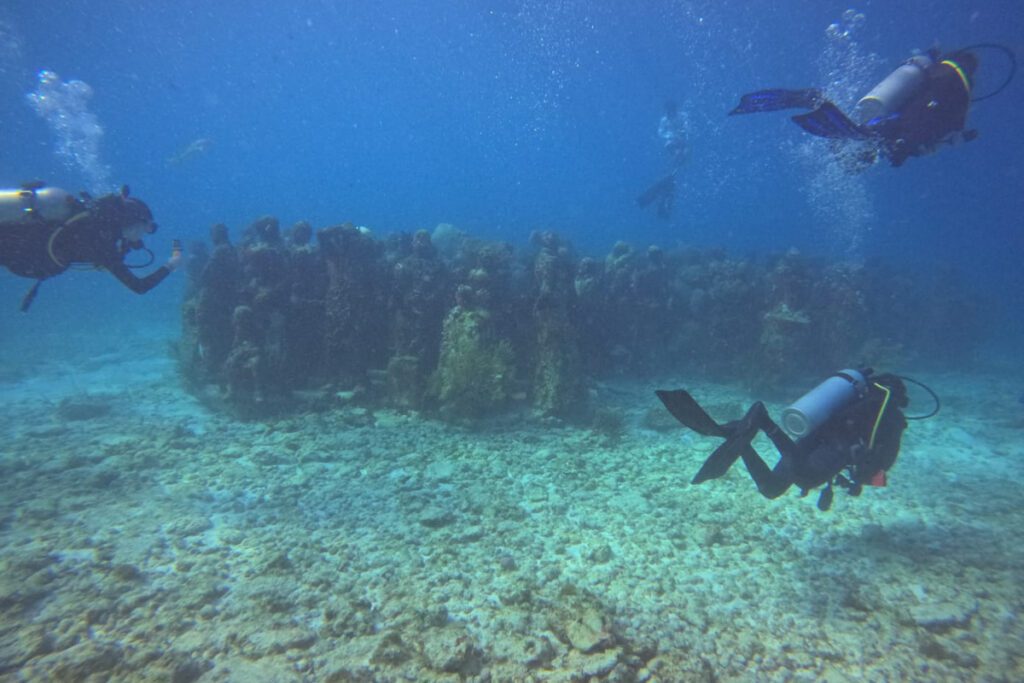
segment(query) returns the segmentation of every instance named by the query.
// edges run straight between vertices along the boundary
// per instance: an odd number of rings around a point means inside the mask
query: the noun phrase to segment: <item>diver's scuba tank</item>
[[[888,115],[898,110],[924,83],[926,70],[934,64],[935,60],[927,54],[919,54],[910,58],[869,91],[857,104],[856,110],[860,123],[866,123],[874,119]]]
[[[811,433],[839,411],[864,394],[867,388],[867,382],[865,376],[860,370],[846,369],[834,374],[825,380],[788,407],[782,411],[782,427],[796,440]]]
[[[45,187],[37,183],[32,183],[17,189],[8,189],[0,190],[0,223],[34,218],[40,218],[47,221],[64,221],[71,217],[76,210],[77,200],[69,193],[59,188]]]

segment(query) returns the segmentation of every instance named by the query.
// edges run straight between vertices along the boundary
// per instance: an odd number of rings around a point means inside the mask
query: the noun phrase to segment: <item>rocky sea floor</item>
[[[666,377],[658,381],[610,381],[593,386],[595,404],[624,418],[623,429],[584,429],[522,418],[470,430],[390,410],[368,410],[339,399],[326,411],[250,424],[209,412],[181,389],[170,358],[136,359],[139,347],[80,360],[8,363],[0,382],[0,680],[125,681],[671,681],[1024,680],[1024,543],[1020,480],[1024,470],[1024,407],[1015,401],[1020,388],[1003,376],[920,376],[946,399],[938,418],[911,424],[888,487],[853,498],[839,491],[831,512],[818,512],[814,496],[762,500],[741,466],[719,481],[693,487],[687,482],[716,443],[685,431],[662,414],[652,389],[686,386],[718,417],[735,417],[752,398],[739,388]]]

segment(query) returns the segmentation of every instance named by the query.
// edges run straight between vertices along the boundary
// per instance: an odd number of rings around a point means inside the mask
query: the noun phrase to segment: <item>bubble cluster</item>
[[[96,194],[101,194],[111,189],[110,170],[100,159],[100,145],[104,131],[95,115],[89,109],[89,101],[93,94],[92,88],[85,82],[78,80],[63,81],[54,71],[44,70],[38,74],[37,89],[26,96],[29,103],[40,117],[44,119],[56,136],[56,152],[68,168],[79,171],[84,175],[88,190]]]
[[[17,32],[11,24],[3,20],[0,20],[0,75],[5,76],[14,69],[20,60],[23,52],[22,41]]]
[[[866,22],[866,16],[862,13],[847,9],[843,14],[841,21],[829,25],[825,32],[825,48],[819,60],[819,68],[824,78],[826,97],[845,110],[852,106],[871,84],[872,75],[882,66],[880,58],[863,50],[856,37]]]
[[[848,258],[859,258],[865,236],[875,219],[873,200],[864,176],[855,174],[870,165],[871,149],[861,142],[811,139],[798,146],[797,153],[810,176],[809,189],[810,207],[816,220],[829,236],[830,243]],[[847,112],[851,112],[857,101],[880,77],[884,64],[878,56],[864,51],[857,40],[858,33],[868,20],[864,14],[851,9],[844,12],[840,21],[829,25],[825,31],[825,45],[818,62],[826,97]]]

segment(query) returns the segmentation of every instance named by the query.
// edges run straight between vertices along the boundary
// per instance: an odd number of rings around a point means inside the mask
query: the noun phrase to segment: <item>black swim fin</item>
[[[705,436],[725,438],[725,442],[719,446],[705,462],[692,480],[694,484],[723,476],[740,456],[758,458],[749,444],[757,427],[740,434],[736,428],[727,428],[738,423],[730,423],[726,426],[720,425],[710,417],[688,392],[681,390],[666,391],[658,390],[656,394],[668,411],[683,425]]]
[[[720,433],[727,436],[726,440],[709,456],[691,482],[695,484],[722,476],[728,471],[738,458],[743,457],[749,471],[752,463],[762,462],[750,443],[760,428],[759,420],[764,412],[763,404],[757,401],[741,419],[723,426],[717,426]]]
[[[664,197],[675,193],[675,173],[670,173],[656,182],[637,197],[636,202],[641,208],[646,207],[656,200],[660,200]]]
[[[739,105],[728,113],[731,115],[775,111],[794,108],[813,109],[821,105],[824,100],[822,93],[816,89],[789,90],[785,89],[768,89],[742,95]]]
[[[731,434],[710,417],[688,392],[681,390],[656,390],[656,394],[670,414],[679,422],[690,429],[702,435],[726,438]]]
[[[819,137],[834,139],[857,140],[866,140],[872,137],[870,133],[852,121],[836,106],[832,102],[825,101],[816,110],[791,117],[793,121],[807,132]]]

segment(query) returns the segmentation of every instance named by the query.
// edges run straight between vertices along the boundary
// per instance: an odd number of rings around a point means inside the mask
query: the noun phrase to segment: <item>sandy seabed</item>
[[[182,389],[170,358],[139,359],[121,347],[85,360],[24,362],[0,375],[0,680],[123,681],[789,681],[1024,681],[1024,545],[1020,479],[1024,468],[1024,408],[1015,399],[1021,388],[1002,374],[920,376],[946,399],[939,417],[910,425],[888,487],[853,498],[839,491],[830,513],[816,510],[815,496],[762,500],[740,465],[719,481],[693,487],[687,482],[717,443],[687,432],[662,416],[652,389],[686,386],[718,417],[735,418],[752,398],[738,387],[688,382],[682,377],[604,382],[594,386],[594,404],[626,418],[619,434],[531,420],[506,420],[474,431],[390,410],[370,410],[341,401],[328,411],[249,424],[207,411]]]

